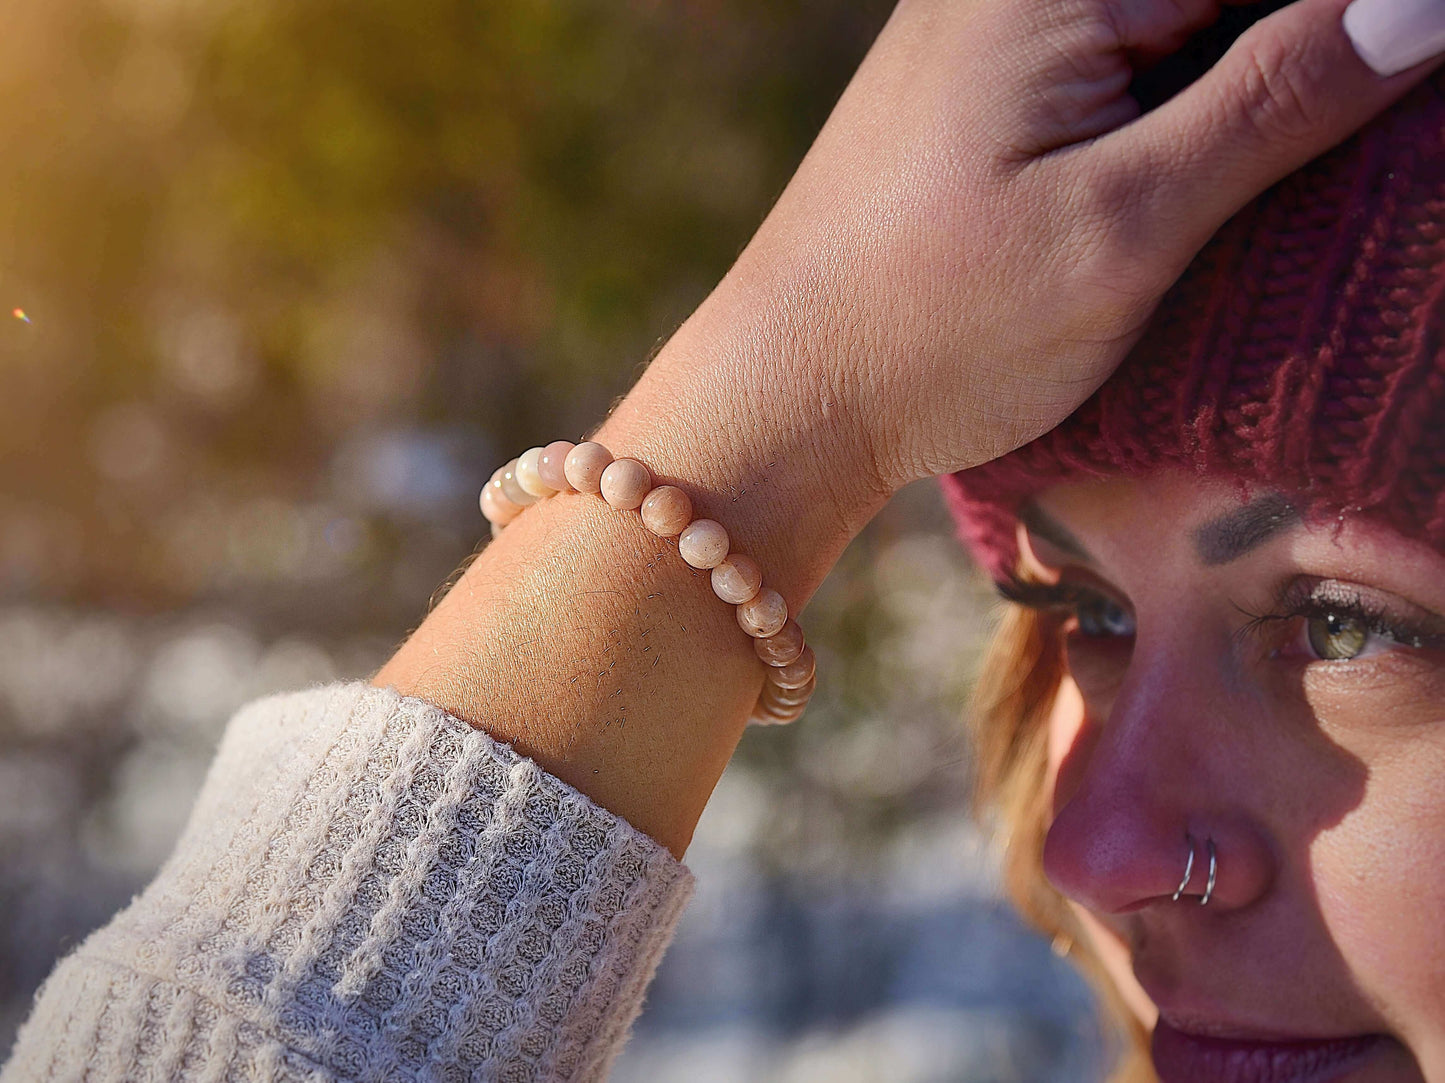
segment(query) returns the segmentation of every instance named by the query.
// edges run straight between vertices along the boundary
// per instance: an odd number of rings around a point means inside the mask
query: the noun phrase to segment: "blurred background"
[[[485,533],[473,496],[493,467],[523,447],[588,430],[725,269],[776,197],[887,15],[888,2],[791,0],[51,0],[0,5],[0,774],[0,1050],[53,962],[147,882],[178,832],[229,712],[257,694],[372,672],[423,614],[428,598]],[[806,613],[823,674],[810,712],[798,727],[748,734],[688,853],[701,887],[614,1078],[624,1080],[1088,1082],[1106,1059],[1084,987],[1002,904],[986,836],[967,818],[969,753],[959,723],[992,602],[952,538],[932,484],[905,491],[860,537]]]

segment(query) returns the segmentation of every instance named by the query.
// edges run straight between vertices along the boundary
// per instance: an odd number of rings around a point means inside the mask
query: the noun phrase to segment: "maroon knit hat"
[[[1141,341],[1103,387],[1059,427],[1000,459],[940,479],[963,540],[994,578],[1006,578],[1017,566],[1016,512],[1033,494],[1060,482],[1110,476],[1136,476],[1170,467],[1253,483],[1289,493],[1304,514],[1365,514],[1445,552],[1445,74],[1437,74],[1351,140],[1281,181],[1237,214],[1204,248],[1162,303]]]

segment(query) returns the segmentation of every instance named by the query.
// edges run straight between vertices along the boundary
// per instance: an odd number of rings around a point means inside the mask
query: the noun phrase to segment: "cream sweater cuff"
[[[85,1079],[592,1080],[603,1078],[642,1003],[644,991],[692,889],[692,876],[665,849],[526,759],[433,706],[359,683],[264,699],[233,718],[177,849],[148,890],[59,965],[42,989],[2,1080]]]

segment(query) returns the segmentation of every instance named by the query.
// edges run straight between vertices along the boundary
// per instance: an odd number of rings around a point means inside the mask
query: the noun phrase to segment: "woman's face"
[[[1308,524],[1280,496],[1172,474],[1057,487],[1026,509],[1027,553],[1050,600],[1067,609],[1069,674],[1049,722],[1054,816],[1043,855],[1046,875],[1076,906],[1114,977],[1154,1036],[1154,1060],[1165,1083],[1304,1083],[1426,1080],[1445,1083],[1445,557],[1383,528],[1352,519]],[[1204,906],[1211,842],[1217,859],[1217,883]],[[1193,876],[1175,901],[1192,850]]]

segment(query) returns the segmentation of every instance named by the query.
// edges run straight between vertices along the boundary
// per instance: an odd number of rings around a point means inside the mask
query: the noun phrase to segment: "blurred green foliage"
[[[294,501],[321,491],[339,448],[362,433],[414,429],[451,433],[479,455],[479,478],[495,452],[594,424],[653,349],[700,300],[761,220],[886,16],[889,4],[695,0],[676,4],[532,0],[62,0],[6,10],[0,48],[0,310],[22,307],[34,322],[7,319],[0,337],[0,593],[151,609],[258,583],[246,576],[178,573],[176,554],[205,548],[176,524],[207,500],[218,509],[264,494]],[[351,573],[380,575],[425,527],[363,508],[365,544]],[[396,621],[398,608],[376,607],[381,627]],[[453,517],[453,534],[480,524]]]
[[[0,823],[0,1049],[59,951],[125,902],[171,845],[225,718],[248,697],[373,669],[485,531],[473,494],[493,467],[527,445],[588,430],[725,270],[767,212],[888,14],[889,0],[569,0],[49,0],[0,8],[0,315],[23,308],[32,322],[0,317],[0,766],[30,787]],[[919,837],[958,840],[964,822],[968,758],[956,719],[972,673],[987,603],[952,540],[935,491],[924,485],[901,494],[850,548],[805,615],[825,678],[803,725],[749,734],[727,778],[736,799],[718,815],[716,835],[751,850],[773,887],[890,868],[944,872]]]

